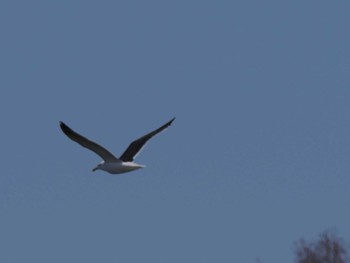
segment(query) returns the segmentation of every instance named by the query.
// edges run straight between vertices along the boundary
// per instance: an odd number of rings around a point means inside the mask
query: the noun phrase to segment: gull
[[[170,126],[175,119],[175,117],[168,122],[163,125],[157,129],[133,141],[119,158],[117,158],[110,152],[100,145],[86,138],[69,128],[64,122],[60,121],[60,127],[64,134],[72,140],[76,142],[82,146],[94,152],[104,160],[98,164],[92,171],[101,170],[105,171],[112,174],[118,174],[128,172],[142,168],[146,166],[133,162],[134,159],[143,148],[147,141]]]

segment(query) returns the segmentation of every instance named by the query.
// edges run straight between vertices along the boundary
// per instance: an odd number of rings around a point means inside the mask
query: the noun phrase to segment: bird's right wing
[[[170,126],[175,119],[175,117],[168,122],[162,126],[155,130],[151,132],[132,142],[125,151],[120,157],[121,160],[125,162],[129,162],[133,161],[136,156],[141,150],[149,139],[161,132]]]
[[[117,161],[118,159],[111,153],[103,147],[77,133],[70,128],[63,122],[61,120],[60,125],[60,127],[64,134],[72,140],[76,142],[82,146],[94,152],[100,156],[104,161],[109,162]]]

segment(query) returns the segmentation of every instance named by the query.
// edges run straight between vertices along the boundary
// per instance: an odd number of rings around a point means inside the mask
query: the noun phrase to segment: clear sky
[[[0,262],[8,263],[115,262],[132,263],[225,262],[293,262],[293,244],[300,238],[313,239],[326,229],[335,229],[345,240],[350,241],[350,73],[350,1],[262,1],[258,0],[218,1],[143,1],[139,0],[127,1],[23,1],[0,2],[1,49],[0,66],[1,169],[0,184]],[[67,139],[57,126],[60,120],[119,155],[131,141],[159,126],[175,116],[176,120],[167,131],[152,139],[135,161],[148,167],[128,174],[118,175],[90,171],[101,160],[98,156]]]

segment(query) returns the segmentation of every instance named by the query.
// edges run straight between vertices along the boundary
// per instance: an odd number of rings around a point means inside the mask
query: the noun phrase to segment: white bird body
[[[108,162],[102,161],[99,165],[92,170],[93,171],[99,170],[97,169],[103,170],[112,174],[117,174],[129,172],[145,167],[146,166],[142,165],[132,162],[123,162],[119,161],[115,162]]]
[[[175,119],[175,117],[168,122],[157,129],[143,136],[132,142],[124,152],[119,158],[116,157],[102,146],[86,138],[74,131],[70,128],[64,123],[60,121],[60,126],[64,134],[72,140],[76,142],[82,146],[94,152],[104,160],[91,171],[102,170],[108,172],[112,174],[118,174],[128,172],[142,168],[146,166],[133,162],[134,159],[144,146],[147,142],[150,139],[170,126]]]

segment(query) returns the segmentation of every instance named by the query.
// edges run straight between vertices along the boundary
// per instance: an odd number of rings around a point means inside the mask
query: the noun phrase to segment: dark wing
[[[63,132],[67,136],[72,140],[76,142],[82,146],[88,149],[93,151],[100,156],[105,162],[114,161],[118,160],[116,157],[107,150],[101,146],[77,133],[70,128],[64,123],[60,121],[60,127]]]
[[[132,142],[125,151],[120,157],[121,160],[125,162],[129,162],[134,160],[134,158],[140,151],[147,141],[157,134],[161,132],[165,129],[168,128],[175,119],[174,117],[173,119],[168,122],[159,128],[140,138]]]

